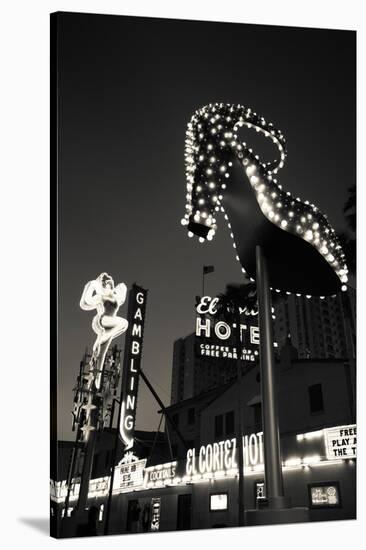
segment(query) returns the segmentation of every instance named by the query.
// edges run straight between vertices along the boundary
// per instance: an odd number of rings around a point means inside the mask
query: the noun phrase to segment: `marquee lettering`
[[[141,338],[141,333],[142,329],[141,325],[138,325],[134,323],[132,331],[132,336],[136,336],[140,338]]]
[[[210,296],[205,296],[203,297],[202,297],[200,302],[196,308],[197,312],[201,314],[203,314],[207,313],[213,315],[217,313],[216,305],[217,306],[219,299],[217,298],[212,299]]]
[[[188,450],[186,460],[186,474],[190,476],[196,475],[197,473],[204,474],[222,470],[232,469],[237,467],[236,458],[236,439],[234,438],[223,441],[217,442],[200,447],[197,456],[195,448]]]
[[[237,447],[236,442],[236,438],[233,438],[201,446],[197,453],[195,448],[188,449],[186,457],[186,475],[190,476],[228,470],[237,469],[236,451]],[[243,437],[243,445],[242,449],[245,466],[254,466],[259,464],[263,464],[263,432],[257,432]]]
[[[209,319],[203,320],[199,317],[197,317],[196,322],[196,333],[197,337],[202,335],[202,330],[204,333],[205,337],[209,338],[210,336],[211,324]]]
[[[134,319],[138,319],[142,320],[142,314],[140,308],[138,309],[137,310],[134,316]]]
[[[209,319],[203,319],[200,317],[196,317],[196,336],[201,337],[210,338],[212,334],[212,329],[217,338],[221,340],[229,340],[232,336],[233,331],[236,327],[236,323],[231,324],[231,325],[224,321],[213,322]],[[249,340],[250,344],[259,345],[259,328],[256,326],[249,326]],[[245,324],[240,324],[240,335],[243,346],[248,338],[248,326]]]
[[[339,458],[346,459],[356,458],[357,454],[357,428],[355,424],[353,425],[349,425],[332,428],[328,428],[324,430],[324,436],[327,458],[331,460]]]

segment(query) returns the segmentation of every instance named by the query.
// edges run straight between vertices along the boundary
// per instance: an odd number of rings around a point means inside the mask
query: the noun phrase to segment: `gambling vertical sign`
[[[147,290],[134,284],[129,292],[128,313],[128,320],[129,324],[126,336],[126,341],[123,366],[121,397],[121,403],[119,429],[120,437],[125,446],[125,450],[132,449],[134,442],[134,434],[140,367],[141,363],[145,318],[147,295]]]

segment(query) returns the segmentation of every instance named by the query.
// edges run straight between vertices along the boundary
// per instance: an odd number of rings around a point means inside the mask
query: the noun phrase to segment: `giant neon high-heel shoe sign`
[[[347,290],[347,267],[341,245],[327,219],[315,205],[300,200],[282,189],[275,177],[279,169],[283,167],[286,156],[286,145],[282,133],[251,110],[238,105],[216,103],[200,108],[192,117],[186,133],[185,159],[187,184],[186,212],[181,224],[188,226],[188,236],[198,235],[200,241],[212,240],[217,229],[216,213],[222,210],[228,223],[237,259],[241,264],[243,272],[256,281],[258,301],[260,348],[261,394],[266,487],[268,510],[247,510],[246,515],[248,523],[283,523],[309,520],[307,508],[292,508],[290,499],[285,496],[282,472],[274,359],[270,288],[291,293],[319,296],[333,295],[341,289]],[[265,163],[249,148],[238,139],[237,131],[241,125],[252,128],[270,138],[277,147],[280,155],[277,160]]]
[[[188,226],[189,236],[197,235],[201,241],[212,240],[217,229],[216,214],[221,210],[227,220],[237,257],[243,269],[253,280],[256,276],[255,248],[258,244],[266,251],[272,289],[307,295],[321,296],[332,295],[347,288],[348,271],[342,247],[326,216],[313,204],[292,196],[290,192],[283,189],[276,179],[277,172],[283,167],[286,157],[286,142],[281,132],[249,108],[238,105],[215,103],[206,106],[196,111],[188,125],[186,133],[185,157],[187,186],[186,213],[181,223]],[[278,160],[263,163],[253,151],[238,139],[237,132],[241,126],[252,128],[274,142],[279,152]]]

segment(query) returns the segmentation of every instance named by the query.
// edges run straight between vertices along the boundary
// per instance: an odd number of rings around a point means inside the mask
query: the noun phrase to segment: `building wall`
[[[138,500],[139,505],[142,510],[146,504],[150,505],[152,498],[161,497],[160,531],[177,530],[178,499],[179,495],[192,494],[192,486],[184,486],[182,487],[170,487],[147,490],[129,493],[125,493],[113,496],[111,523],[111,534],[128,533],[127,527],[128,505],[131,500]],[[139,532],[143,531],[139,525]]]
[[[353,366],[340,360],[320,360],[316,361],[302,360],[294,360],[290,368],[284,369],[278,365],[277,373],[278,385],[279,421],[281,433],[290,433],[303,432],[334,425],[348,424],[355,422],[355,417],[352,399],[352,388],[354,381]],[[200,439],[202,444],[215,441],[215,416],[234,410],[236,431],[238,429],[239,407],[238,384],[234,384],[201,411],[200,418]],[[256,367],[243,378],[240,392],[242,404],[242,422],[244,434],[261,430],[261,422],[255,422],[259,415],[255,411],[255,406],[250,402],[260,403],[260,378],[259,367]],[[321,383],[324,407],[323,412],[311,413],[310,405],[309,387]]]
[[[193,333],[185,338],[180,338],[174,342],[173,351],[172,381],[171,386],[171,405],[185,399],[188,399],[194,395],[195,356],[194,350],[195,338]]]
[[[280,381],[278,385],[278,395],[280,414],[280,430],[286,432],[307,431],[332,425],[348,424],[354,421],[351,397],[348,388],[352,374],[350,364],[341,360],[317,360],[312,361],[306,360],[297,360],[292,363],[291,367],[280,372]],[[310,408],[309,387],[320,383],[322,391],[324,410],[312,413]]]
[[[256,393],[256,382],[255,377],[256,373],[254,369],[242,383],[241,392],[237,383],[230,387],[221,395],[205,408],[201,413],[201,428],[200,437],[201,445],[235,436],[239,429],[239,394],[241,398],[243,413],[243,427],[254,425],[253,409],[245,405]],[[224,432],[223,436],[215,437],[215,417],[223,414],[223,424]],[[229,433],[226,426],[226,414],[232,411],[234,412],[234,416],[235,434]],[[254,383],[254,392],[253,389],[253,381]]]
[[[201,436],[201,410],[219,394],[222,390],[218,387],[210,391],[195,397],[188,400],[182,401],[168,408],[169,413],[188,445],[192,447],[199,444]],[[174,458],[183,458],[186,453],[186,449],[180,439],[176,431],[172,429],[170,423],[166,421],[166,433],[169,432],[169,437],[172,447]],[[189,423],[189,410],[194,409],[194,423]]]
[[[193,528],[211,528],[215,526],[234,526],[238,524],[237,493],[237,482],[234,478],[227,480],[217,480],[210,482],[201,483],[194,485],[192,490],[193,500]],[[227,492],[228,498],[228,510],[222,511],[210,511],[210,494]]]
[[[298,470],[284,472],[284,484],[285,494],[291,497],[292,506],[310,506],[309,498],[308,485],[319,482],[338,482],[340,487],[341,505],[339,508],[330,508],[314,509],[310,508],[310,518],[312,521],[349,519],[356,519],[356,466],[354,461],[343,461],[342,463],[334,465],[319,466],[302,470],[300,476]]]
[[[229,527],[238,526],[238,483],[237,478],[230,478],[198,483],[181,487],[154,489],[116,496],[119,502],[118,507],[113,500],[113,533],[126,532],[126,524],[128,501],[132,499],[138,499],[141,508],[154,497],[161,497],[161,504],[160,531],[177,530],[178,504],[178,495],[191,494],[192,501],[191,516],[191,529],[197,529],[219,527],[225,526]],[[338,464],[284,471],[284,486],[286,496],[290,497],[292,506],[310,508],[310,521],[318,521],[348,519],[354,519],[356,515],[356,467],[354,461],[344,461]],[[326,508],[314,509],[310,507],[309,492],[309,485],[326,481],[332,483],[337,482],[340,488],[341,504],[340,508]],[[255,483],[263,480],[263,473],[245,476],[244,495],[246,510],[254,509],[256,505]],[[210,495],[223,492],[228,494],[228,509],[224,511],[210,511]]]
[[[292,294],[278,300],[275,305],[274,335],[280,349],[290,333],[294,345],[298,350],[299,358],[346,358],[350,359],[355,357],[354,341],[355,337],[355,308],[356,302],[355,291],[350,288],[347,292],[338,294],[335,298],[329,297],[322,299],[315,297],[310,299]]]
[[[186,337],[175,340],[173,348],[173,361],[171,391],[171,404],[174,404],[182,400],[191,398],[209,390],[226,384],[235,378],[237,373],[237,363],[235,359],[227,358],[217,358],[199,355],[198,347],[200,342],[205,343],[204,340],[197,339],[194,332]],[[234,334],[233,330],[231,337],[226,340],[220,340],[213,337],[208,341],[212,344],[222,345],[231,349],[235,347]],[[245,317],[242,322],[248,327],[256,322]],[[215,320],[211,320],[212,324],[211,329],[211,336],[215,333],[213,328]],[[254,346],[257,352],[258,346]],[[222,319],[218,317],[216,321]]]
[[[180,338],[174,342],[173,349],[172,379],[171,384],[171,405],[184,399],[184,377],[185,355],[185,347],[183,338]]]

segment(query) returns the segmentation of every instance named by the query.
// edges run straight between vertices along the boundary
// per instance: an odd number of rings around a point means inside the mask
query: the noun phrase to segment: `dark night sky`
[[[184,142],[186,124],[196,109],[210,102],[240,103],[253,109],[283,131],[288,144],[288,160],[277,178],[285,190],[315,203],[329,218],[335,229],[344,229],[342,209],[349,187],[355,180],[355,32],[107,16],[62,14],[59,20],[59,122],[59,405],[59,439],[72,439],[71,425],[72,389],[84,349],[94,343],[91,322],[94,312],[81,311],[79,303],[84,284],[103,271],[110,273],[116,282],[124,281],[129,287],[134,281],[149,289],[143,360],[142,366],[165,403],[169,404],[173,341],[192,332],[194,327],[194,297],[201,292],[202,265],[215,264],[216,272],[207,276],[207,293],[212,295],[223,290],[227,282],[240,282],[241,274],[226,226],[219,217],[219,228],[214,241],[202,245],[188,237],[180,223],[185,207]],[[155,403],[141,381],[136,426],[141,429],[156,429],[159,420]],[[126,303],[118,314],[126,317]]]

